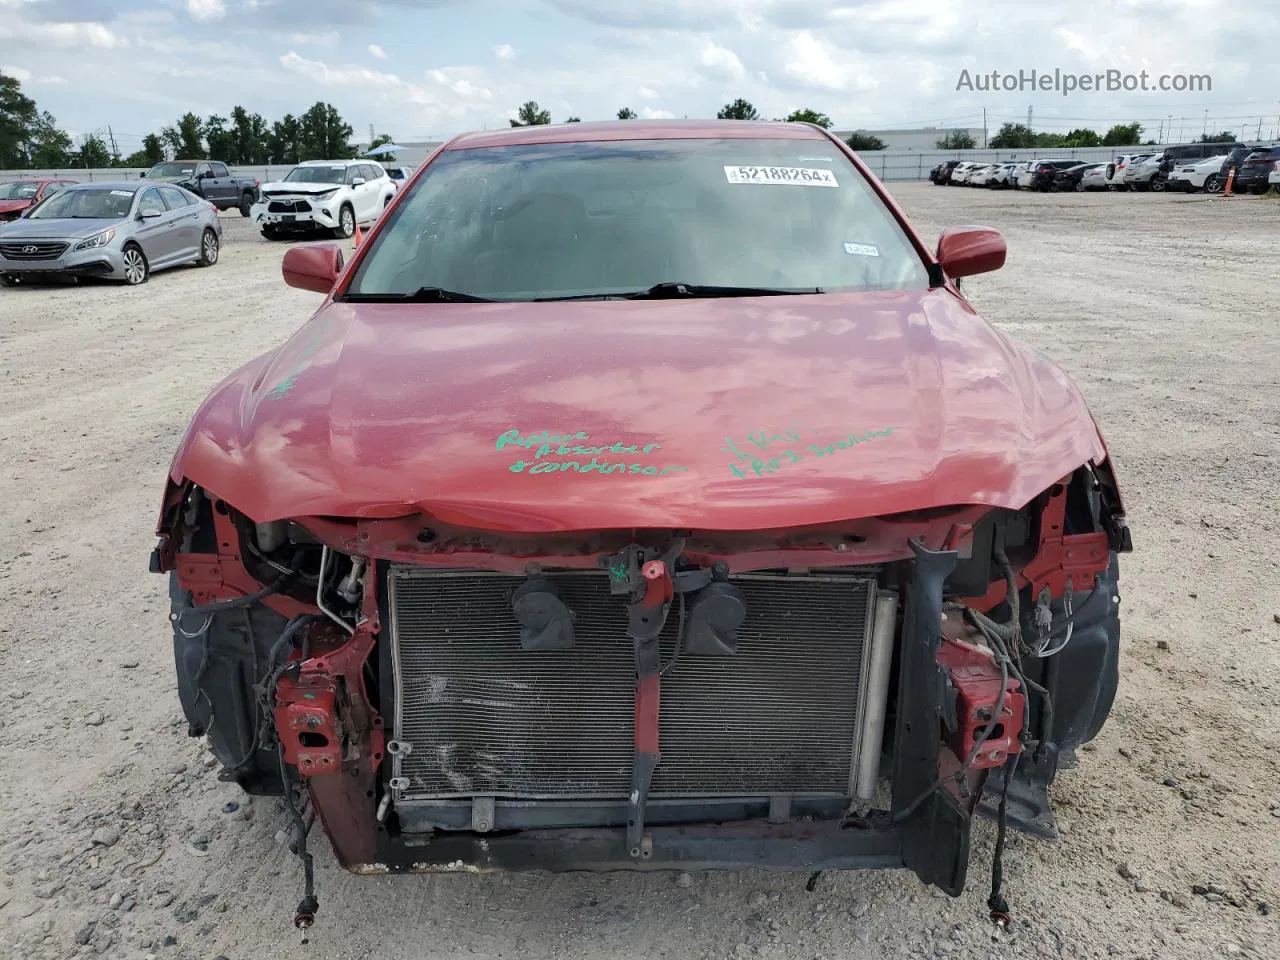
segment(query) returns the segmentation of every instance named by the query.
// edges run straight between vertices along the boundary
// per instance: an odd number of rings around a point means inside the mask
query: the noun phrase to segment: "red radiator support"
[[[957,726],[950,739],[951,748],[962,762],[967,758],[983,729],[992,722],[1000,695],[1001,671],[992,651],[962,639],[946,636],[945,632],[937,657],[938,663],[945,669],[956,692],[955,711]],[[1019,753],[1023,749],[1018,737],[1023,726],[1026,702],[1018,680],[1010,676],[1005,687],[1006,692],[997,727],[984,742],[972,764],[971,769],[988,769],[1002,766],[1010,755]]]
[[[343,738],[337,679],[332,676],[314,673],[304,673],[296,680],[283,676],[278,683],[275,707],[275,720],[286,763],[296,767],[300,778],[304,780],[316,775],[339,773],[342,762]]]

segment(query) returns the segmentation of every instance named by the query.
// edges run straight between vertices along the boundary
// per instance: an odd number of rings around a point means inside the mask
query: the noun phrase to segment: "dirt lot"
[[[1066,837],[1056,845],[1013,839],[1008,890],[1017,923],[1001,934],[984,918],[992,830],[978,828],[968,894],[952,902],[900,872],[826,875],[812,894],[792,875],[441,876],[390,880],[347,877],[319,843],[319,919],[305,947],[291,925],[301,871],[273,836],[285,821],[274,802],[252,802],[215,778],[200,744],[185,737],[174,688],[164,580],[146,573],[164,471],[198,402],[226,372],[288,335],[321,298],[285,288],[278,272],[283,246],[265,243],[233,213],[220,265],[159,274],[143,289],[95,286],[0,291],[0,810],[0,955],[28,960],[74,956],[211,958],[636,957],[702,958],[1055,957],[1280,958],[1280,524],[1280,334],[1275,309],[1280,203],[1143,195],[1026,195],[909,184],[894,191],[929,237],[951,223],[986,223],[1005,230],[1011,253],[1004,271],[966,283],[987,318],[1055,356],[1086,390],[1116,459],[1138,550],[1122,564],[1125,633],[1120,696],[1103,735],[1054,789]]]

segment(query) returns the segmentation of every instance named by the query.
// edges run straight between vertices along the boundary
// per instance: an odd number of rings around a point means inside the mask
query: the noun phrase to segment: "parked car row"
[[[1191,144],[1118,156],[1109,162],[1084,162],[1072,159],[1042,158],[1021,162],[945,161],[932,169],[929,180],[938,185],[984,186],[995,189],[1014,188],[1045,192],[1120,190],[1161,192],[1167,190],[1221,192],[1230,179],[1233,192],[1261,194],[1273,185],[1280,185],[1280,144],[1262,145],[1221,143],[1213,144]]]

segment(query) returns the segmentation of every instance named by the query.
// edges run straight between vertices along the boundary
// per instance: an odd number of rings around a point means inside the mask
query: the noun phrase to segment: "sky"
[[[272,120],[321,100],[332,102],[365,140],[370,126],[399,140],[439,139],[465,130],[505,126],[524,100],[535,100],[557,120],[607,118],[626,105],[644,117],[711,117],[725,103],[744,96],[770,119],[804,106],[829,114],[838,128],[982,127],[984,108],[992,134],[1003,121],[1024,121],[1031,106],[1036,130],[1059,130],[1140,119],[1151,134],[1170,115],[1178,140],[1227,129],[1249,136],[1280,137],[1280,90],[1273,66],[1280,43],[1280,5],[1273,0],[1122,0],[1112,3],[1038,3],[1031,0],[874,0],[825,4],[812,0],[0,0],[0,71],[22,80],[26,92],[73,134],[112,131],[123,153],[136,149],[142,137],[189,111],[226,116],[237,103]],[[1208,74],[1213,89],[1180,92],[997,90],[982,90],[980,76],[1034,71],[1091,75],[1102,73],[1165,75]],[[967,70],[970,88],[957,89]]]

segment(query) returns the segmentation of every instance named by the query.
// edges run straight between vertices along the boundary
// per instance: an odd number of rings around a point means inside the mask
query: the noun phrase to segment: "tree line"
[[[272,122],[237,105],[226,115],[201,117],[189,111],[171,125],[144,136],[140,150],[121,157],[103,137],[89,132],[76,142],[57,125],[55,118],[23,93],[18,79],[0,74],[0,169],[37,169],[127,167],[149,167],[167,158],[212,159],[239,165],[293,164],[310,159],[345,159],[357,154],[349,142],[354,131],[333,105],[319,101],[299,116],[289,114]],[[1143,129],[1141,123],[1117,124],[1102,134],[1085,127],[1065,133],[1034,132],[1027,124],[1005,123],[986,145],[992,149],[1056,148],[1140,145]],[[551,113],[532,100],[523,104],[510,124],[517,127],[551,124]],[[717,119],[763,120],[755,105],[739,97],[718,110]],[[834,125],[829,115],[803,107],[778,120],[811,123],[828,130]],[[977,145],[967,131],[952,131],[935,142],[935,148],[946,150],[974,149]],[[845,140],[853,150],[867,152],[887,149],[884,141],[865,131],[855,131]],[[1202,142],[1235,141],[1231,133],[1202,136]],[[615,114],[619,120],[639,119],[637,112],[625,106]],[[391,141],[390,137],[380,135],[370,147]],[[564,122],[581,122],[578,116],[569,116]]]
[[[319,101],[299,116],[288,114],[273,123],[237,104],[227,116],[213,115],[204,118],[188,111],[173,124],[143,137],[140,149],[127,155],[118,154],[104,136],[94,133],[83,134],[77,142],[57,125],[55,118],[23,93],[18,79],[0,73],[0,169],[49,169],[127,167],[149,167],[168,158],[211,159],[241,165],[292,164],[311,159],[347,159],[357,152],[349,144],[354,131],[333,105]]]

